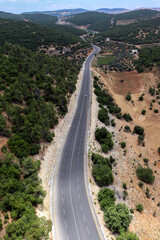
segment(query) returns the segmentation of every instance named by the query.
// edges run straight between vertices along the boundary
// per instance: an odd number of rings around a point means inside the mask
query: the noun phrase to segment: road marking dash
[[[88,228],[87,226],[87,229],[88,234],[89,236],[90,232]]]
[[[82,211],[83,211],[83,208],[82,203],[80,206]]]
[[[65,219],[65,227],[67,230],[67,223]]]
[[[86,219],[84,214],[83,213],[83,218],[86,223]]]
[[[65,209],[63,207],[63,212],[65,216]]]

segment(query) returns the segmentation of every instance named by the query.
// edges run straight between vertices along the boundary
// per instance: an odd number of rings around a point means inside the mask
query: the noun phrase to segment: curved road
[[[61,158],[56,171],[54,187],[54,217],[56,240],[98,240],[104,238],[101,236],[100,238],[101,233],[94,221],[89,202],[86,187],[85,181],[84,164],[85,163],[84,159],[86,151],[86,138],[88,129],[90,106],[91,84],[91,74],[90,65],[95,53],[99,53],[99,48],[94,45],[94,51],[87,59],[84,64],[84,71],[82,85],[77,106],[74,117],[65,142],[61,156]]]

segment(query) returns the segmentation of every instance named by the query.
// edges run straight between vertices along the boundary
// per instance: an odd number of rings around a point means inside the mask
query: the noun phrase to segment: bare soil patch
[[[129,92],[132,94],[142,92],[144,89],[142,79],[141,79],[139,74],[135,71],[130,71],[132,72],[121,72],[107,73],[107,76],[103,74],[103,76],[108,78],[108,80],[107,82],[114,92],[114,93],[118,94],[123,95],[127,94]]]

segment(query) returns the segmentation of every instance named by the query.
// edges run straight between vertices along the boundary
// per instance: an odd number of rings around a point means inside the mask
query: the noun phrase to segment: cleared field
[[[103,56],[105,57],[101,56],[103,57],[98,57],[97,64],[100,65],[108,65],[109,63],[114,61],[115,60],[115,56],[109,55],[111,56]]]

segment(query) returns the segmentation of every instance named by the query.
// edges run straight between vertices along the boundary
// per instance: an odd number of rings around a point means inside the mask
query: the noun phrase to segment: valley
[[[147,9],[132,11],[121,9],[90,11],[82,9],[64,11],[46,12],[15,14],[0,12],[0,32],[1,36],[0,45],[0,172],[0,239],[7,240],[25,239],[29,240],[54,239],[80,239],[141,240],[160,239],[160,141],[159,137],[160,129],[160,34],[160,13],[155,10]],[[111,11],[109,15],[106,11]]]

